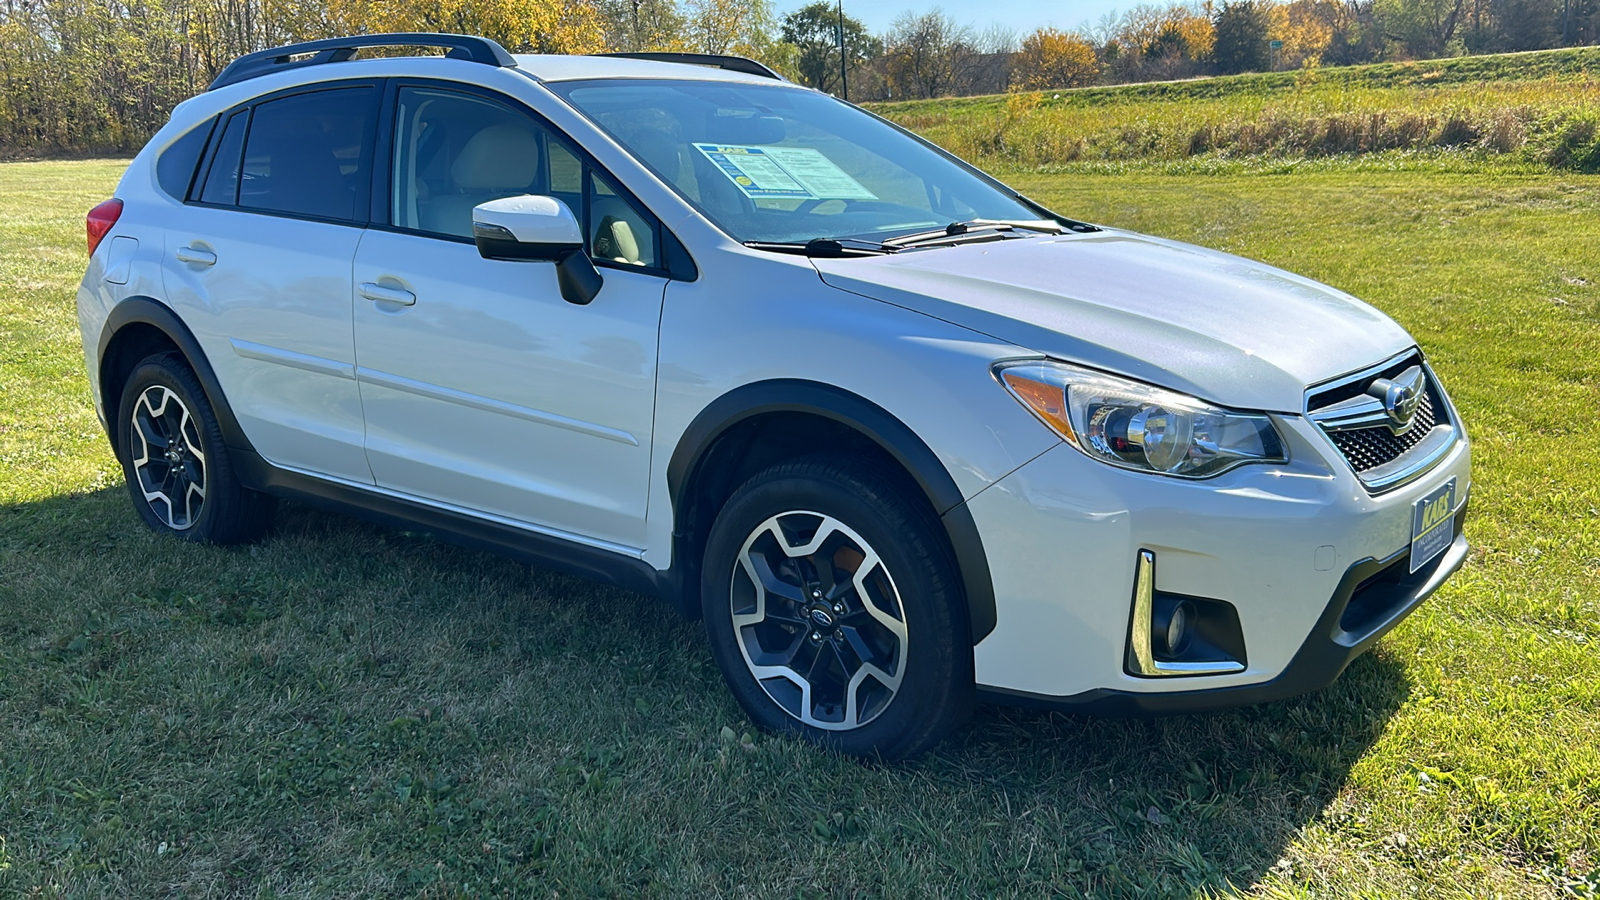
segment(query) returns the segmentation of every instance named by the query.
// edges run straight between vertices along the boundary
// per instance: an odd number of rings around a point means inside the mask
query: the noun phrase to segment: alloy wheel
[[[733,568],[729,606],[737,642],[751,673],[777,706],[801,722],[827,731],[859,728],[881,715],[899,691],[906,667],[907,635],[903,603],[888,569],[874,549],[855,531],[831,516],[809,511],[790,511],[770,517],[747,537]]]
[[[162,385],[152,385],[141,393],[133,407],[130,430],[132,466],[137,485],[150,509],[167,526],[179,532],[196,525],[204,503],[206,488],[206,460],[199,432],[199,420],[194,417],[175,392]]]

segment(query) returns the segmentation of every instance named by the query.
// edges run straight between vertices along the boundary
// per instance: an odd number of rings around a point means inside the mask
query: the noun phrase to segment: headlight
[[[999,362],[993,369],[1000,382],[1042,421],[1087,455],[1118,467],[1185,477],[1208,477],[1249,462],[1287,462],[1279,436],[1267,416],[1220,409],[1192,397],[1122,378],[1045,359]]]

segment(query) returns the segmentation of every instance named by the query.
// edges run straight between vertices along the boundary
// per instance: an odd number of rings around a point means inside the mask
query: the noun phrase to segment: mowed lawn
[[[1416,334],[1460,407],[1476,445],[1468,567],[1328,691],[1255,709],[1152,721],[1102,720],[993,707],[926,758],[893,768],[865,765],[752,731],[723,687],[698,626],[639,596],[296,505],[284,508],[274,537],[250,549],[199,548],[156,538],[139,524],[90,407],[72,297],[83,267],[83,212],[113,191],[119,162],[0,164],[0,895],[79,896],[1047,896],[1587,897],[1600,887],[1600,177],[1322,171],[1316,174],[1015,176],[1013,182],[1061,212],[1251,255],[1365,296]]]

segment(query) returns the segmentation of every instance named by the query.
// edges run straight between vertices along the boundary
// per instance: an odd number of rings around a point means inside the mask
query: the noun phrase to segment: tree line
[[[796,81],[858,101],[925,98],[1194,77],[1200,75],[1595,44],[1600,37],[1600,0],[1199,0],[1165,5],[1141,4],[1070,33],[1044,27],[1024,36],[996,26],[983,31],[960,23],[940,9],[903,13],[884,34],[875,34],[825,0],[776,16],[771,0],[0,0],[0,157],[81,153],[121,153],[135,149],[164,122],[174,104],[202,90],[230,60],[252,50],[335,35],[395,31],[438,31],[482,34],[517,52],[578,53],[663,50],[737,54],[759,59]]]
[[[902,99],[1178,79],[1201,76],[1545,49],[1600,43],[1600,0],[1194,0],[1164,4],[1142,3],[1071,32],[1044,27],[1022,37],[996,28],[981,32],[959,24],[941,9],[901,15],[885,35],[869,35],[847,15],[843,20],[852,100]],[[809,85],[830,91],[839,79],[838,21],[834,6],[820,0],[782,19],[782,44],[797,48],[800,77]]]

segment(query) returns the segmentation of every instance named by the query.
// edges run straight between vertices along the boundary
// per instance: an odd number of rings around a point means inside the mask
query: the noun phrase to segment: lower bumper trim
[[[1435,560],[1414,573],[1408,572],[1409,546],[1384,559],[1369,558],[1356,563],[1346,572],[1328,605],[1287,667],[1277,676],[1265,682],[1209,689],[1145,692],[1101,688],[1066,696],[1044,695],[979,685],[980,699],[1001,705],[1024,706],[1103,716],[1155,716],[1205,712],[1273,701],[1318,690],[1332,683],[1350,663],[1419,606],[1465,563],[1469,546],[1463,531],[1467,510],[1464,504],[1455,517],[1456,540]]]

